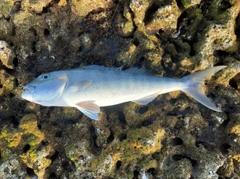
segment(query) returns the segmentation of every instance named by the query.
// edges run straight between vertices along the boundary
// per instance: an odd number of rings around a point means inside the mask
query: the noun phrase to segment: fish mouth
[[[23,87],[24,92],[34,92],[36,88],[36,86],[31,85],[27,85]]]

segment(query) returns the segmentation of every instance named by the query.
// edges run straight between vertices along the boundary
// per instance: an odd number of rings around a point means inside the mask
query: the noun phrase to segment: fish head
[[[22,98],[32,102],[47,106],[52,106],[51,102],[52,102],[63,93],[65,87],[66,87],[68,79],[66,74],[62,72],[49,72],[51,73],[46,73],[39,76],[34,80],[23,87],[24,90],[21,95]]]

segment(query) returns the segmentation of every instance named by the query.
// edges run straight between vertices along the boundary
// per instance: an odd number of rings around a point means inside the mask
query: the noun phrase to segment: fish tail
[[[205,70],[203,71],[197,72],[195,73],[182,78],[183,81],[182,82],[187,85],[185,85],[186,88],[181,89],[182,91],[186,93],[192,97],[200,103],[205,106],[215,111],[220,112],[222,111],[216,107],[207,97],[204,92],[202,86],[203,83],[206,78],[211,76],[222,69],[226,67],[227,66],[216,66],[218,67],[213,67]]]

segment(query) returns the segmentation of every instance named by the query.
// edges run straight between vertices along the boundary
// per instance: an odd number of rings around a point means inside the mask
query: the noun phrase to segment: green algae
[[[16,85],[16,78],[13,76],[9,74],[4,70],[0,70],[0,83],[2,84],[3,88],[0,89],[0,94],[5,94],[3,93],[8,94],[13,93],[13,94],[15,93]]]
[[[21,4],[22,4],[22,8],[25,10],[33,11],[37,13],[41,13],[43,10],[43,8],[47,6],[51,1],[51,0],[40,1],[36,0],[23,0]]]
[[[6,161],[10,158],[13,153],[13,151],[9,148],[5,147],[7,148],[2,149],[1,152],[1,159],[2,161]]]
[[[3,14],[9,14],[12,6],[13,5],[13,1],[11,0],[4,0],[6,1],[1,1],[0,4],[0,13]]]
[[[3,129],[1,132],[0,137],[0,141],[3,140],[0,144],[5,142],[8,146],[0,146],[2,147],[1,154],[3,160],[6,160],[15,154],[16,149],[19,148],[23,147],[23,145],[27,143],[30,146],[28,151],[23,151],[19,156],[22,162],[26,164],[28,167],[32,168],[39,178],[43,178],[45,168],[46,168],[51,164],[51,160],[46,158],[50,153],[52,149],[48,146],[41,149],[38,149],[40,144],[44,138],[45,138],[43,133],[38,129],[37,124],[37,119],[35,115],[31,114],[30,114],[23,117],[20,122],[19,127],[18,129]]]
[[[80,17],[85,17],[89,13],[100,8],[105,8],[103,9],[110,8],[112,5],[113,4],[109,1],[96,0],[90,1],[82,1],[80,4],[78,0],[73,0],[71,3],[71,8],[72,12],[76,14]]]
[[[4,129],[1,131],[0,138],[0,139],[4,139],[4,141],[6,141],[8,147],[10,148],[14,147],[14,148],[18,146],[21,140],[21,132],[19,135],[19,131],[15,129],[16,130],[12,130]]]

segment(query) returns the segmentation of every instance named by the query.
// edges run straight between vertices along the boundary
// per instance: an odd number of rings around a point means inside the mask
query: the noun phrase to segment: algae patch
[[[0,134],[1,148],[1,155],[3,160],[2,165],[6,164],[7,162],[13,158],[16,161],[13,167],[21,163],[32,169],[40,179],[45,175],[45,169],[51,164],[51,160],[46,157],[50,154],[52,150],[50,146],[47,146],[40,148],[41,143],[45,138],[43,133],[38,129],[37,122],[37,118],[34,114],[30,114],[23,117],[20,122],[18,129],[2,129]],[[25,170],[21,169],[20,173],[24,174],[24,176],[28,176],[27,175]],[[23,151],[20,153],[17,151],[23,147]],[[13,157],[18,153],[19,157]]]

